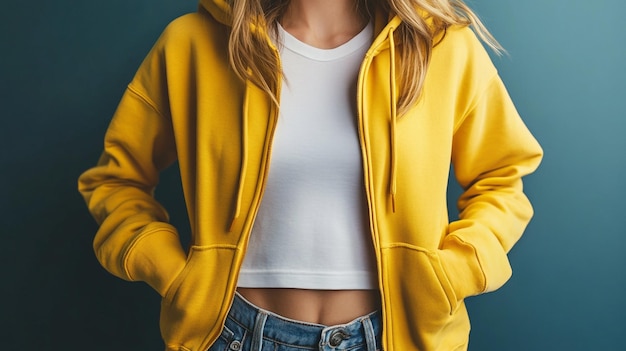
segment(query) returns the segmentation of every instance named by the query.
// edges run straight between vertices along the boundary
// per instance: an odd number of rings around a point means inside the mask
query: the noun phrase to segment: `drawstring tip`
[[[395,194],[392,194],[391,197],[391,202],[392,212],[395,213],[396,213],[396,198]]]
[[[237,217],[236,217],[234,218],[233,218],[229,227],[228,226],[228,231],[229,233],[232,232],[237,219]]]

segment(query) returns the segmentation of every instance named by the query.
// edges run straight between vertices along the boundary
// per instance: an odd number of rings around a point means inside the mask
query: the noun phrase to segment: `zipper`
[[[381,299],[381,312],[384,326],[386,321],[387,309],[386,297],[383,278],[382,255],[380,250],[381,242],[376,223],[376,212],[374,204],[374,187],[372,177],[371,156],[370,158],[367,136],[367,128],[365,124],[365,108],[364,103],[365,77],[368,72],[377,48],[371,48],[366,55],[363,63],[360,69],[357,86],[357,113],[359,137],[362,155],[364,185],[365,189],[370,220],[370,230],[377,263],[378,277],[378,281]],[[387,349],[387,343],[384,338],[385,334],[383,332],[383,349]]]
[[[258,194],[253,201],[253,209],[252,207],[253,218],[256,218],[266,187],[267,180],[267,176],[269,172],[274,136],[277,124],[278,116],[278,109],[273,103],[270,114],[268,131],[266,137],[266,148],[263,157],[263,166],[259,180],[261,188]],[[249,225],[245,230],[241,240],[244,240],[247,244],[252,229],[252,225]],[[281,87],[279,82],[277,89],[277,99],[279,99]]]
[[[252,210],[253,218],[256,218],[266,187],[267,177],[269,171],[274,137],[277,124],[279,111],[276,105],[270,102],[271,106],[267,132],[265,139],[265,147],[262,158],[263,165],[259,174],[259,178],[257,182],[257,188],[260,184],[260,189],[253,199],[252,204]],[[231,278],[239,275],[240,270],[248,243],[254,221],[251,221],[249,225],[244,226],[237,247],[237,252],[243,252],[241,256],[237,255],[233,264],[233,268],[236,268],[236,272],[232,272]],[[223,326],[223,324],[232,305],[236,289],[236,287],[230,291],[226,301],[228,301],[227,312],[220,321]],[[209,340],[216,340],[208,336],[202,344],[201,349],[206,351],[210,346]],[[280,80],[277,84],[276,97],[279,101],[282,83]],[[245,248],[240,244],[245,241]],[[218,333],[222,332],[220,327]],[[278,54],[275,50],[277,58]],[[248,82],[245,84],[253,84]]]
[[[273,142],[278,119],[279,109],[277,105],[270,101],[271,106],[268,129],[266,136],[266,147],[263,156],[263,164],[257,184],[258,186],[260,181],[260,191],[253,201],[253,209],[252,207],[253,218],[256,218],[266,188],[267,178],[269,171],[273,146]],[[246,248],[252,228],[252,224],[245,228],[240,243],[243,239],[246,243]],[[282,78],[277,82],[275,96],[278,103],[280,102],[280,97],[282,86]],[[275,58],[279,64],[279,69],[282,71],[281,63],[279,53],[276,47],[272,44]],[[238,266],[240,267],[242,262],[239,262]],[[254,221],[251,222],[253,225]]]

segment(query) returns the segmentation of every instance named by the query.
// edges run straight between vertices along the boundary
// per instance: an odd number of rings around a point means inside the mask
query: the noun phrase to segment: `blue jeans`
[[[309,350],[324,351],[374,351],[381,350],[382,320],[380,312],[376,311],[368,315],[360,317],[347,324],[328,326],[297,321],[285,318],[251,304],[237,293],[220,336],[208,351],[305,351]]]

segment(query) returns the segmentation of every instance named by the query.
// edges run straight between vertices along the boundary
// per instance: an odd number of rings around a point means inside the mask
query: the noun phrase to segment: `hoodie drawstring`
[[[394,214],[396,211],[397,177],[397,145],[396,137],[397,115],[397,98],[396,81],[395,52],[394,27],[390,27],[388,34],[388,37],[390,49],[390,164],[390,184],[389,193],[391,200],[392,210]]]
[[[248,154],[248,122],[249,100],[249,91],[250,87],[248,82],[243,102],[242,121],[242,130],[241,153],[240,170],[236,200],[233,217],[229,228],[229,232],[232,230],[236,221],[239,217],[241,212],[241,206],[245,182],[245,177],[247,172]]]

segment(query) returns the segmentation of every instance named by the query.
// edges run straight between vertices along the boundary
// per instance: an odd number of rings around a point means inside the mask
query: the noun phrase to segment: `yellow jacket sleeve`
[[[159,172],[174,162],[177,157],[171,122],[168,118],[165,89],[161,83],[163,66],[160,47],[158,43],[144,61],[133,81],[128,87],[106,132],[104,150],[97,166],[83,173],[79,179],[79,190],[100,227],[94,239],[94,250],[99,261],[111,273],[126,280],[147,282],[162,295],[184,265],[186,256],[181,246],[176,229],[168,223],[168,213],[155,199],[153,193],[159,178]]]
[[[440,254],[443,267],[450,277],[474,277],[479,279],[453,279],[454,290],[463,297],[496,290],[510,278],[511,270],[507,254],[520,237],[533,213],[531,204],[523,192],[522,177],[534,171],[539,165],[542,155],[541,148],[520,118],[499,76],[495,75],[470,109],[468,114],[455,125],[452,154],[452,161],[457,180],[464,190],[458,202],[459,220],[450,223]]]

